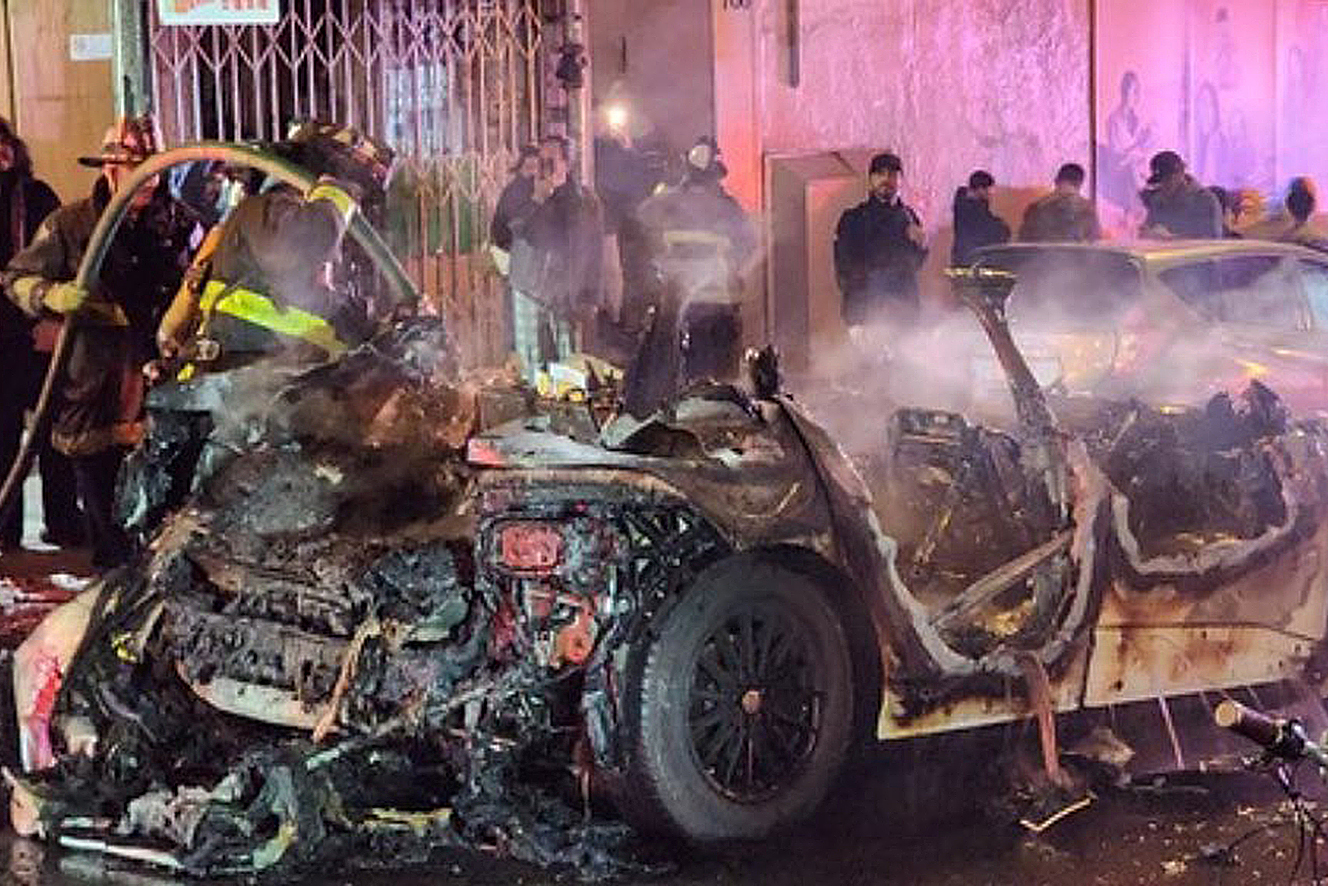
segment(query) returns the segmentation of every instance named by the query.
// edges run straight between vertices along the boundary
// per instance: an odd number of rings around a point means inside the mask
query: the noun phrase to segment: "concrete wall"
[[[1088,0],[753,0],[748,8],[725,8],[727,0],[715,0],[717,101],[722,129],[738,143],[748,143],[754,135],[763,153],[811,153],[859,148],[894,148],[904,159],[908,197],[932,228],[944,227],[954,188],[976,167],[989,168],[1001,186],[1045,189],[1059,164],[1072,159],[1088,165],[1091,122]],[[760,203],[760,175],[746,168],[738,186],[754,206]],[[789,57],[797,56],[797,83],[791,82]],[[746,94],[755,74],[756,96]]]
[[[1138,227],[1144,213],[1137,194],[1148,174],[1148,157],[1155,151],[1172,148],[1186,158],[1191,173],[1204,184],[1260,193],[1272,204],[1279,204],[1289,178],[1307,174],[1321,183],[1328,178],[1328,118],[1321,111],[1324,86],[1328,84],[1328,4],[1318,0],[1265,0],[1257,3],[1228,0],[1113,0],[1098,3],[1096,30],[1098,48],[1097,93],[1099,200],[1107,226],[1122,234]]]
[[[52,3],[45,0],[8,0],[4,4],[9,76],[3,77],[9,94],[0,90],[0,104],[30,148],[37,176],[49,182],[66,203],[89,193],[96,172],[76,165],[76,156],[96,151],[106,127],[115,119],[110,59],[71,60],[70,37],[75,34],[108,34],[111,30],[111,12],[109,0],[66,0]]]
[[[710,26],[710,0],[594,0],[589,5],[594,99],[601,102],[612,96],[622,99],[637,119],[630,121],[638,136],[645,120],[657,127],[671,150],[680,154],[700,135],[714,133],[713,73]]]

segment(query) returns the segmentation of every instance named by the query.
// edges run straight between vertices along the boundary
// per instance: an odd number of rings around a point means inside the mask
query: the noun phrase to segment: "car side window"
[[[1216,269],[1213,261],[1200,261],[1168,269],[1159,273],[1159,279],[1185,303],[1207,320],[1221,323],[1227,319],[1220,289],[1216,284]]]
[[[1291,263],[1278,255],[1242,255],[1219,258],[1162,272],[1159,277],[1180,297],[1207,318],[1214,321],[1301,331],[1307,327],[1307,320]]]
[[[1328,331],[1328,265],[1303,260],[1299,262],[1302,285],[1308,305],[1312,322],[1315,329]]]

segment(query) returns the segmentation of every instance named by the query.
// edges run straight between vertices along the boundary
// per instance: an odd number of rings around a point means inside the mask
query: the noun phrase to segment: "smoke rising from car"
[[[1294,365],[1275,365],[1277,348],[1260,354],[1236,345],[1225,331],[1177,311],[1164,313],[1141,298],[1138,285],[1119,275],[1091,287],[1067,288],[1084,270],[1081,256],[1069,262],[1046,262],[1019,280],[1006,302],[1012,336],[1030,370],[1046,391],[1054,411],[1081,418],[1093,414],[1093,402],[1138,402],[1166,409],[1202,409],[1213,395],[1225,392],[1234,398],[1254,379],[1266,383],[1301,413],[1315,408],[1312,392],[1323,388],[1323,380],[1296,373]],[[856,329],[836,347],[815,349],[808,376],[817,381],[800,383],[801,393],[821,419],[835,429],[849,451],[868,451],[879,446],[890,415],[902,405],[960,412],[973,421],[1009,430],[1015,421],[1009,381],[972,310],[962,306],[927,316],[907,330],[885,325]]]

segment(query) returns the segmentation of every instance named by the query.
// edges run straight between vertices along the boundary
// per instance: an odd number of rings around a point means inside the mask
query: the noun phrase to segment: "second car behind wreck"
[[[636,827],[704,842],[763,837],[812,813],[856,743],[975,725],[1298,677],[1325,636],[1325,434],[1317,424],[1293,422],[1266,388],[1178,414],[1135,404],[1094,404],[1063,427],[1005,328],[1000,279],[970,285],[967,298],[1010,381],[1018,419],[1008,431],[977,427],[952,412],[894,409],[871,444],[849,453],[765,372],[749,390],[707,383],[687,389],[645,421],[606,416],[601,404],[546,401],[494,378],[478,384],[416,371],[421,346],[446,347],[437,330],[415,320],[334,362],[288,380],[228,438],[247,441],[188,505],[168,519],[142,555],[56,614],[19,650],[14,675],[24,775],[11,775],[14,825],[70,846],[198,875],[292,874],[328,858],[421,859],[437,846],[474,845],[593,876],[615,871],[626,829],[591,812],[603,798]]]

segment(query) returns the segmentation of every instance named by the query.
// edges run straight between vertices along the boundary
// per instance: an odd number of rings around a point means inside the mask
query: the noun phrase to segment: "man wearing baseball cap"
[[[1140,237],[1163,240],[1217,238],[1223,235],[1223,218],[1221,204],[1213,193],[1199,184],[1187,171],[1183,159],[1175,151],[1166,150],[1155,154],[1150,161],[1150,176],[1147,181],[1148,186],[1140,195],[1148,213],[1140,230]]]
[[[7,295],[27,316],[75,318],[69,359],[59,385],[51,432],[53,447],[70,457],[97,567],[110,568],[128,555],[128,542],[113,517],[116,476],[125,454],[142,436],[142,377],[137,369],[154,356],[156,326],[188,263],[190,224],[152,180],[144,184],[134,197],[103,262],[99,278],[91,293],[72,282],[102,212],[134,168],[157,151],[158,140],[152,118],[124,118],[106,132],[99,153],[79,158],[79,163],[101,169],[90,196],[57,209],[44,221],[31,243],[11,260],[1,279]]]
[[[869,194],[864,202],[844,212],[839,219],[834,247],[835,270],[843,298],[842,311],[845,324],[852,330],[880,322],[905,326],[915,320],[919,305],[917,271],[927,254],[921,222],[916,212],[902,201],[899,192],[903,172],[901,159],[892,152],[882,152],[872,157],[869,168]]]

